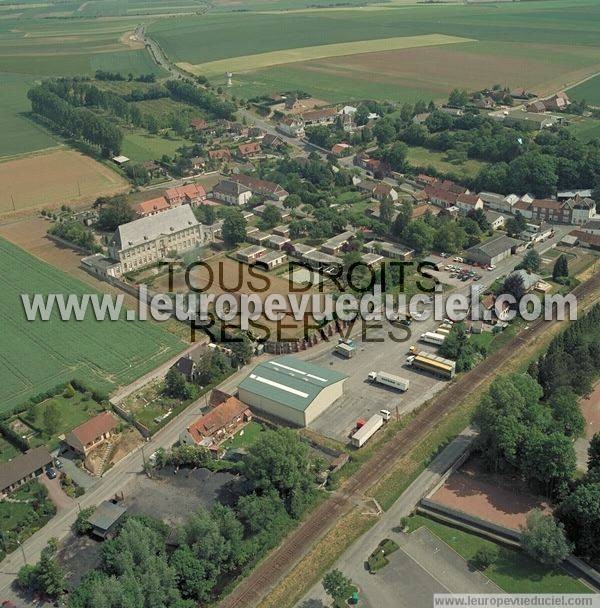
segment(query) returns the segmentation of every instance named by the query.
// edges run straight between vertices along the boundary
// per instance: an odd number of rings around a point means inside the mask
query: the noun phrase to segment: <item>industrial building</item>
[[[344,380],[348,377],[336,371],[323,368],[290,356],[283,356],[260,364],[238,385],[238,398],[256,410],[264,412],[299,427],[305,427],[332,405],[335,400],[342,396]]]
[[[472,247],[466,251],[465,255],[466,261],[482,264],[486,266],[496,264],[500,261],[511,255],[513,249],[521,242],[505,235],[501,235],[493,238],[486,242]]]

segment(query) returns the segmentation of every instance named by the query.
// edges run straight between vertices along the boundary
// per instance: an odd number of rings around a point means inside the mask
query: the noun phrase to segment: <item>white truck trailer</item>
[[[356,347],[345,342],[341,342],[336,345],[335,350],[336,353],[348,359],[353,357],[356,352]]]
[[[365,424],[352,435],[351,442],[354,447],[360,448],[371,438],[373,434],[383,426],[384,422],[384,418],[379,414],[376,414],[369,418]]]
[[[383,371],[376,372],[372,371],[368,376],[369,381],[374,382],[404,391],[408,390],[410,384],[409,380]]]
[[[446,337],[445,335],[433,332],[426,332],[420,335],[420,341],[436,345],[441,345],[444,341]]]

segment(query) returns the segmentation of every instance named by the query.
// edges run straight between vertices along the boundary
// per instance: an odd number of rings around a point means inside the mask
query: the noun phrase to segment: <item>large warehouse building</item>
[[[504,235],[500,235],[495,237],[484,243],[472,247],[465,252],[466,261],[487,265],[495,265],[500,261],[511,255],[513,248],[523,242]]]
[[[238,385],[238,398],[253,408],[271,415],[297,426],[305,427],[327,409],[343,392],[343,384],[347,376],[340,373],[311,364],[291,356],[283,356],[260,364]]]

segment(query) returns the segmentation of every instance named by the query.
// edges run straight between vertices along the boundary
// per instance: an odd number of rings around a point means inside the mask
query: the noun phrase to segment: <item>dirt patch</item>
[[[124,491],[124,503],[127,507],[130,514],[137,514],[148,515],[159,519],[171,526],[181,525],[190,515],[201,507],[211,508],[221,497],[227,484],[236,478],[231,474],[223,472],[213,473],[205,469],[180,469],[176,474],[172,468],[168,468],[153,472],[153,477],[149,478],[144,474],[137,475]]]
[[[122,43],[132,49],[141,49],[145,48],[144,43],[137,38],[134,31],[125,32],[121,38],[121,43]]]
[[[129,183],[107,166],[73,150],[61,149],[45,153],[0,163],[0,208],[0,215],[16,213],[26,210],[30,211],[37,208],[52,208],[65,204],[77,204],[90,203],[99,196],[129,191]]]
[[[435,501],[447,506],[502,526],[514,529],[518,529],[526,523],[527,516],[533,509],[550,510],[548,503],[543,498],[531,494],[521,479],[512,476],[486,473],[478,460],[470,460],[457,472],[451,475],[446,482],[431,498]]]

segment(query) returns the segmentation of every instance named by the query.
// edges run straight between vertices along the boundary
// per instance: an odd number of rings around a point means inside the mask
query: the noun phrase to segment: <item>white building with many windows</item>
[[[121,263],[121,273],[130,272],[144,267],[164,259],[190,250],[207,243],[213,239],[213,233],[197,221],[192,210],[189,205],[183,205],[157,214],[142,218],[119,226],[115,232],[108,246],[109,256]]]

